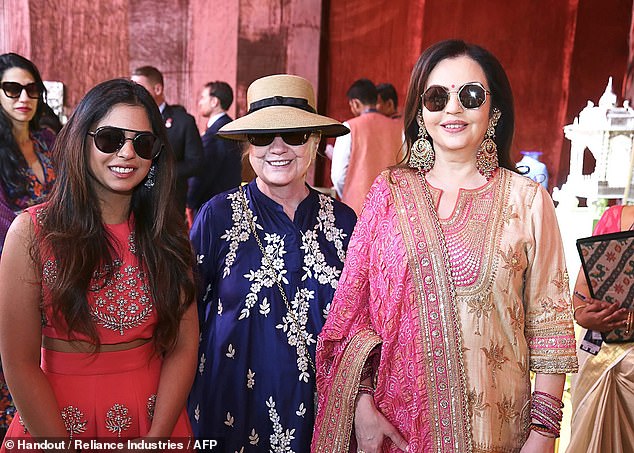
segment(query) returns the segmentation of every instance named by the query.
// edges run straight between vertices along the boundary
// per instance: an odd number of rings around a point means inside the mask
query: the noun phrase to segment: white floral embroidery
[[[327,319],[331,306],[331,302],[328,302],[322,311],[324,319]]]
[[[280,421],[280,417],[275,408],[275,402],[271,396],[267,401],[266,404],[269,409],[269,417],[273,425],[273,433],[270,437],[270,451],[274,453],[285,453],[294,452],[290,446],[291,442],[294,438],[295,429],[286,429],[285,433]]]
[[[335,290],[341,271],[337,266],[328,265],[319,243],[318,238],[321,232],[329,242],[333,244],[337,252],[337,256],[342,264],[345,260],[344,240],[347,236],[343,229],[335,227],[335,221],[333,199],[320,193],[318,197],[320,206],[315,225],[313,229],[302,233],[302,244],[300,248],[304,251],[303,266],[304,273],[302,280],[313,278],[323,285],[329,285]],[[264,238],[266,242],[265,251],[270,259],[261,258],[259,269],[250,271],[243,276],[251,282],[250,290],[246,297],[244,306],[239,315],[239,320],[250,317],[251,309],[258,303],[258,296],[263,287],[272,287],[278,281],[287,284],[284,256],[286,252],[284,238],[276,234],[265,233]],[[231,205],[233,226],[220,237],[229,243],[229,250],[226,256],[223,278],[228,276],[236,258],[236,254],[240,243],[248,241],[251,235],[251,221],[257,230],[264,231],[263,227],[257,223],[257,217],[250,210],[245,211],[243,196],[242,192],[238,191],[227,195]],[[266,317],[270,312],[270,304],[265,299],[260,305],[259,312]],[[272,261],[272,269],[268,262]]]
[[[218,315],[221,316],[222,316],[223,312],[223,307],[222,303],[220,299],[218,299]]]
[[[316,229],[322,231],[328,241],[334,243],[341,264],[345,262],[346,253],[344,247],[343,241],[347,236],[342,229],[335,227],[335,219],[333,205],[333,199],[323,194],[319,194],[320,209],[318,215]]]
[[[300,372],[299,377],[299,381],[308,382],[310,376],[308,372],[308,368],[309,364],[306,355],[306,350],[310,344],[317,343],[312,334],[307,333],[306,327],[308,319],[309,301],[314,299],[314,292],[304,288],[298,288],[294,298],[291,302],[292,316],[288,314],[282,317],[282,324],[276,325],[276,328],[284,331],[287,335],[288,344],[297,349],[297,365]]]
[[[199,422],[200,416],[200,407],[198,403],[197,405],[194,412],[194,419],[197,421],[195,422]]]
[[[229,274],[236,257],[236,252],[240,242],[246,242],[250,236],[250,218],[249,213],[245,212],[243,208],[242,194],[241,190],[227,195],[227,198],[231,200],[232,217],[233,225],[230,229],[225,231],[221,238],[229,242],[229,251],[225,258],[225,266],[223,270],[223,278],[226,278]],[[262,227],[257,222],[257,218],[254,214],[253,219],[256,228],[262,230]]]
[[[211,293],[212,287],[212,283],[208,284],[206,288],[205,293],[202,299],[203,302],[207,302],[208,297]]]
[[[225,419],[224,424],[228,426],[233,427],[234,421],[234,417],[229,413],[231,412],[227,412],[226,417],[226,421]]]
[[[302,246],[299,247],[304,251],[304,264],[303,269],[305,273],[302,278],[302,282],[308,278],[315,278],[321,285],[329,285],[334,289],[336,289],[341,270],[334,266],[327,265],[324,255],[320,248],[318,240],[318,233],[315,231],[308,231],[302,234]]]
[[[250,289],[245,299],[245,305],[240,314],[239,320],[249,317],[251,308],[257,303],[259,293],[263,287],[272,288],[279,280],[285,284],[289,283],[285,276],[287,272],[283,257],[286,252],[284,248],[284,238],[276,234],[265,233],[264,238],[266,244],[265,251],[268,258],[262,256],[260,260],[260,268],[255,271],[251,270],[243,276],[251,283]],[[271,262],[273,268],[267,263]]]
[[[235,357],[235,353],[236,351],[231,343],[230,345],[229,343],[228,349],[226,355],[227,357],[232,359]]]
[[[300,403],[298,410],[296,411],[296,415],[297,415],[303,418],[305,416],[306,412],[306,408],[304,404],[305,403]]]
[[[317,223],[313,229],[302,234],[302,246],[300,247],[304,252],[304,264],[303,269],[305,273],[302,279],[302,281],[309,277],[317,279],[320,284],[329,285],[335,290],[342,271],[335,266],[328,265],[318,242],[319,231],[322,231],[328,241],[334,244],[337,251],[337,255],[342,264],[345,260],[345,252],[343,246],[343,240],[347,235],[343,233],[343,229],[336,228],[332,199],[320,193],[319,197],[320,207],[317,219]]]
[[[195,257],[197,258],[197,263],[198,265],[202,264],[203,261],[205,256],[204,254],[199,254]]]
[[[255,372],[254,372],[250,369],[248,369],[247,376],[247,387],[252,390],[255,384]]]
[[[270,312],[271,311],[270,304],[267,299],[266,296],[261,303],[260,306],[260,314],[264,315],[266,317]]]
[[[259,440],[259,436],[255,430],[255,428],[253,428],[249,437],[249,440],[251,445],[256,445],[257,447]]]
[[[203,374],[205,368],[206,358],[205,354],[203,353],[200,358],[200,360],[198,370],[201,375]]]

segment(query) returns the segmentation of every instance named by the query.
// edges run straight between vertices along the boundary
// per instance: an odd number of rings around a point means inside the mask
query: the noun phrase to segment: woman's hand
[[[374,405],[374,401],[372,396],[361,392],[357,398],[354,422],[356,441],[357,439],[357,451],[367,453],[378,453],[381,451],[385,438],[389,438],[401,451],[408,451],[407,443],[398,431],[383,415]]]
[[[589,298],[589,302],[584,305],[577,307],[575,311],[575,319],[579,325],[590,330],[601,332],[607,332],[615,329],[619,327],[625,327],[627,322],[628,310],[624,308],[619,308],[618,304],[610,303]]]
[[[555,442],[555,438],[548,437],[540,434],[535,431],[531,430],[529,436],[527,440],[520,451],[520,453],[548,453],[554,451]]]

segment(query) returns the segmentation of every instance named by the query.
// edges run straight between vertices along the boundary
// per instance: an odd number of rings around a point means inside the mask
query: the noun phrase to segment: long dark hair
[[[461,40],[445,40],[432,45],[423,52],[414,67],[412,72],[404,109],[404,124],[407,147],[407,153],[403,161],[408,162],[412,144],[417,138],[419,129],[416,119],[417,110],[421,108],[421,96],[424,91],[429,75],[440,61],[461,56],[467,56],[477,62],[484,71],[491,94],[491,114],[494,106],[498,108],[502,114],[497,126],[494,140],[497,146],[499,165],[513,171],[517,171],[515,165],[511,159],[511,147],[514,131],[514,107],[512,91],[508,78],[502,66],[495,56],[485,49],[479,46],[466,43]]]
[[[24,196],[27,192],[28,179],[23,171],[28,165],[13,135],[12,124],[5,111],[0,105],[0,184],[6,192],[9,188],[18,198]],[[45,105],[44,100],[46,90],[40,74],[36,66],[29,60],[15,53],[5,53],[0,56],[0,80],[4,77],[4,73],[10,68],[21,68],[30,73],[39,89],[40,93],[35,114],[29,123],[29,130],[34,131],[39,129],[39,121]]]
[[[141,265],[147,273],[155,307],[158,314],[158,324],[153,337],[158,352],[165,353],[173,347],[177,339],[179,323],[186,308],[195,299],[195,287],[192,273],[194,259],[183,216],[179,213],[172,199],[174,182],[174,162],[161,115],[152,97],[142,86],[125,79],[114,79],[100,84],[91,89],[80,102],[67,123],[58,136],[53,151],[58,163],[57,179],[41,222],[42,243],[49,247],[57,263],[57,275],[51,289],[53,309],[56,316],[62,315],[71,331],[88,335],[98,347],[99,341],[95,324],[91,317],[86,296],[93,273],[112,261],[114,254],[113,244],[103,225],[99,202],[89,168],[88,131],[117,105],[141,106],[145,109],[153,131],[167,148],[152,161],[155,168],[155,185],[150,190],[142,183],[133,190],[130,212],[134,215],[136,248]],[[41,257],[42,250],[35,250],[36,256]]]

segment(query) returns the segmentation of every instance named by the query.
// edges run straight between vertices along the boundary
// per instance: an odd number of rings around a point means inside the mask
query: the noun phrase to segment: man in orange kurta
[[[332,163],[331,178],[338,194],[344,203],[348,204],[359,215],[367,194],[373,182],[382,170],[399,162],[402,158],[403,128],[402,122],[391,119],[376,111],[377,90],[374,84],[368,79],[360,79],[353,83],[347,93],[351,111],[355,117],[344,123],[352,132],[337,139],[334,146]]]

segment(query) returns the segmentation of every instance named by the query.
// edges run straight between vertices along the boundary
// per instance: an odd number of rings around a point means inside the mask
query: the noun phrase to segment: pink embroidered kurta
[[[422,177],[413,170],[399,169],[382,173],[372,187],[350,243],[347,260],[326,324],[319,337],[317,350],[319,409],[312,450],[325,452],[348,451],[354,413],[354,402],[362,367],[370,351],[379,344],[381,360],[377,370],[375,404],[407,440],[411,452],[518,452],[527,437],[530,420],[530,373],[563,373],[576,371],[577,365],[568,283],[561,241],[552,202],[547,192],[531,180],[501,168],[481,189],[461,190],[452,217],[439,220],[435,211],[441,192],[423,182]],[[385,451],[398,451],[391,443]]]

